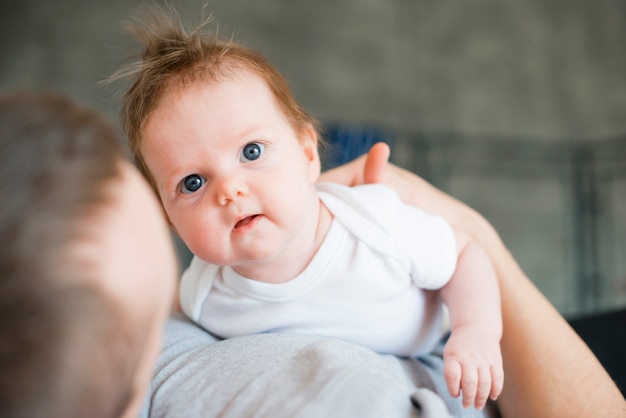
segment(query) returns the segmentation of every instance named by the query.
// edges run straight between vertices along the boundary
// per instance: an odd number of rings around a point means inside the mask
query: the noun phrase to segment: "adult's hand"
[[[347,163],[327,171],[321,174],[320,180],[324,181],[333,182],[349,186],[354,186],[369,183],[383,183],[387,173],[390,150],[387,144],[381,142],[374,145],[369,152]]]

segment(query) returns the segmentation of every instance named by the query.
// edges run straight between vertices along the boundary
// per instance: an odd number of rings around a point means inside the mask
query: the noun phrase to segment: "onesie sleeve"
[[[412,279],[420,288],[434,290],[443,287],[451,278],[456,268],[458,254],[454,230],[445,219],[412,206],[399,202],[396,231],[399,243],[409,260]]]
[[[456,269],[457,255],[456,239],[453,229],[442,217],[428,213],[420,209],[403,203],[395,191],[386,186],[378,184],[370,184],[358,186],[352,188],[329,183],[317,183],[325,204],[336,218],[340,218],[343,224],[369,246],[383,256],[395,258],[401,262],[404,270],[409,274],[418,287],[431,290],[439,289],[447,283]]]

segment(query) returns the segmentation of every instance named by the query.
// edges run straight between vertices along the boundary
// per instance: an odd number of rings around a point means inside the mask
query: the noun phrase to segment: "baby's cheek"
[[[195,234],[195,239],[188,246],[191,252],[203,260],[211,264],[222,265],[226,264],[229,248],[227,240],[223,238],[218,239],[214,236],[209,236],[202,234]]]

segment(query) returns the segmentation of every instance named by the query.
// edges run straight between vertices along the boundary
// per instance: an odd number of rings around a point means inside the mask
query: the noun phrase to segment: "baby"
[[[266,332],[314,334],[350,340],[382,353],[414,357],[431,351],[441,338],[442,300],[450,311],[451,333],[444,350],[444,373],[451,396],[463,395],[463,406],[484,407],[488,397],[497,398],[504,382],[499,342],[502,334],[499,294],[494,270],[485,252],[467,236],[453,229],[442,219],[402,203],[394,192],[382,185],[369,185],[352,188],[317,181],[320,174],[319,137],[314,119],[296,102],[284,77],[259,54],[231,41],[203,35],[200,28],[188,35],[174,20],[162,15],[148,30],[138,32],[146,45],[142,61],[112,77],[132,77],[135,81],[124,97],[123,122],[137,163],[158,194],[170,223],[195,256],[181,281],[180,300],[184,312],[207,330],[223,338]]]

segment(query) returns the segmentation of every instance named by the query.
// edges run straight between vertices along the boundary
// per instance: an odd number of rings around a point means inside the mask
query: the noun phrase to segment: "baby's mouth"
[[[257,215],[251,215],[244,218],[238,221],[235,225],[233,229],[237,229],[243,227],[247,225],[256,219],[256,218],[261,215],[255,214]]]

